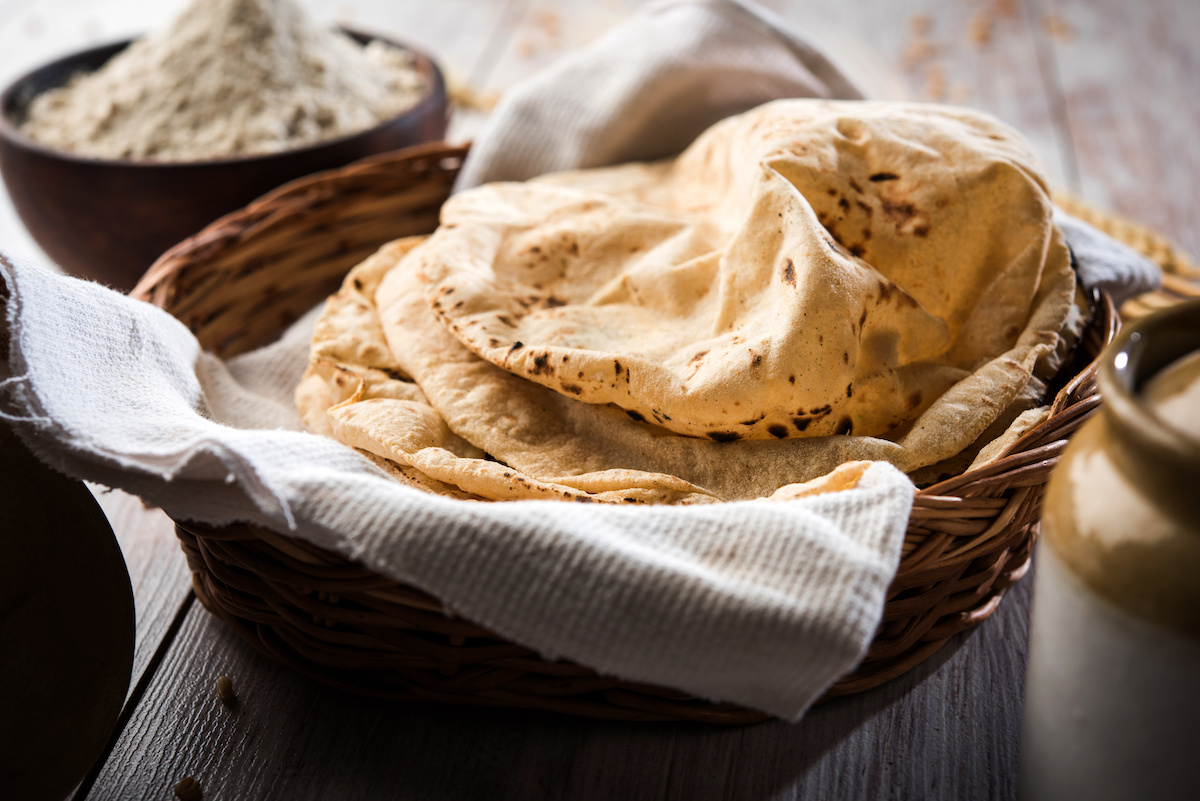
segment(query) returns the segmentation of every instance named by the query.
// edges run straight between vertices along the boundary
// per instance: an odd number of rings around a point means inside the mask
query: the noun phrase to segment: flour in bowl
[[[293,0],[195,0],[166,28],[137,41],[94,73],[77,75],[63,87],[46,92],[33,100],[22,132],[44,145],[89,157],[189,161],[280,151],[364,130],[413,106],[422,95],[423,83],[410,54],[375,40],[364,47],[344,34],[315,26]]]

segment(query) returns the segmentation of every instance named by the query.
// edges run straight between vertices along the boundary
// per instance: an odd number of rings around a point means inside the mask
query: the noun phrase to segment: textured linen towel
[[[290,397],[306,362],[307,335],[300,325],[274,346],[224,363],[204,353],[183,325],[158,309],[93,284],[0,258],[0,287],[7,287],[8,367],[0,409],[38,456],[68,474],[136,493],[175,517],[218,523],[245,520],[291,533],[430,592],[466,617],[552,657],[564,657],[624,678],[680,688],[704,697],[735,702],[795,719],[828,684],[856,664],[873,635],[897,561],[913,495],[908,478],[887,464],[872,464],[853,490],[783,503],[761,501],[707,506],[633,508],[551,502],[474,503],[426,495],[393,481],[358,454],[334,441],[274,425],[299,427]]]
[[[786,503],[752,502],[696,507],[623,508],[550,502],[470,503],[429,496],[399,485],[347,447],[301,431],[291,395],[306,362],[313,315],[299,322],[276,344],[225,363],[203,352],[186,328],[163,312],[100,287],[0,258],[0,299],[7,293],[0,345],[0,411],[41,458],[70,475],[131,491],[179,518],[215,523],[248,520],[311,541],[431,593],[461,614],[551,658],[564,657],[623,678],[674,687],[709,698],[734,702],[792,719],[861,659],[875,631],[897,562],[914,489],[906,477],[885,463],[867,468],[855,489]],[[527,174],[579,164],[607,135],[616,110],[642,108],[639,92],[657,92],[667,118],[687,122],[657,144],[650,141],[667,123],[651,112],[601,160],[669,154],[714,119],[780,95],[852,96],[854,90],[820,53],[765,14],[731,2],[681,2],[650,5],[594,45],[510,92],[467,163],[476,176],[497,168],[487,154],[508,151],[504,137],[531,135],[525,113],[508,110],[570,80],[591,113],[552,117],[564,141],[553,165],[535,164]],[[604,88],[606,69],[627,61],[616,86]],[[674,72],[679,89],[656,88],[655,76]],[[571,119],[588,120],[579,139]],[[686,83],[692,70],[702,70],[703,81]],[[527,160],[545,151],[541,144],[524,153]]]
[[[679,153],[709,126],[724,118],[782,97],[861,98],[862,93],[820,50],[790,30],[768,10],[726,0],[671,0],[653,3],[588,46],[565,57],[505,92],[474,144],[457,182],[458,189],[501,180],[524,180],[547,172],[661,158]]]

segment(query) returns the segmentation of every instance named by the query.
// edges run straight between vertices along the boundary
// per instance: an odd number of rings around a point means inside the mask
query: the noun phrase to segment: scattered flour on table
[[[284,150],[367,129],[417,103],[424,85],[408,53],[375,41],[364,47],[342,33],[316,27],[293,0],[194,0],[169,26],[137,41],[95,73],[76,75],[64,87],[41,94],[31,104],[22,132],[46,146],[90,157],[189,161]]]

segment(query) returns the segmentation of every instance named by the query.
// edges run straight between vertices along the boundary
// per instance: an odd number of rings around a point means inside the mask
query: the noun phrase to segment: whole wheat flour
[[[293,0],[195,0],[167,27],[137,41],[94,73],[77,75],[64,87],[46,92],[32,102],[22,132],[47,146],[90,157],[186,161],[279,151],[367,129],[417,103],[423,85],[410,54],[374,40],[364,48],[344,34],[315,26]]]

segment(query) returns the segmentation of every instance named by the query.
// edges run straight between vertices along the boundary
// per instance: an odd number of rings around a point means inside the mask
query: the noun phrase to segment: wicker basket
[[[180,521],[177,527],[200,601],[259,650],[322,682],[352,691],[381,697],[536,708],[605,718],[739,723],[765,719],[761,713],[692,698],[680,692],[607,678],[572,663],[553,662],[454,615],[434,598],[300,540],[247,524],[213,527]],[[467,149],[436,144],[378,157],[297,181],[220,220],[159,258],[133,293],[164,308],[187,324],[207,349],[227,357],[263,345],[336,288],[346,272],[387,240],[431,231]],[[1120,324],[1110,301],[1097,295],[1091,321],[1046,422],[1026,434],[998,461],[919,491],[911,514],[899,570],[891,587],[880,628],[863,663],[829,690],[829,696],[858,692],[889,681],[930,656],[952,636],[979,623],[994,611],[1004,593],[1028,568],[1044,485],[1070,434],[1098,409],[1094,361]]]

